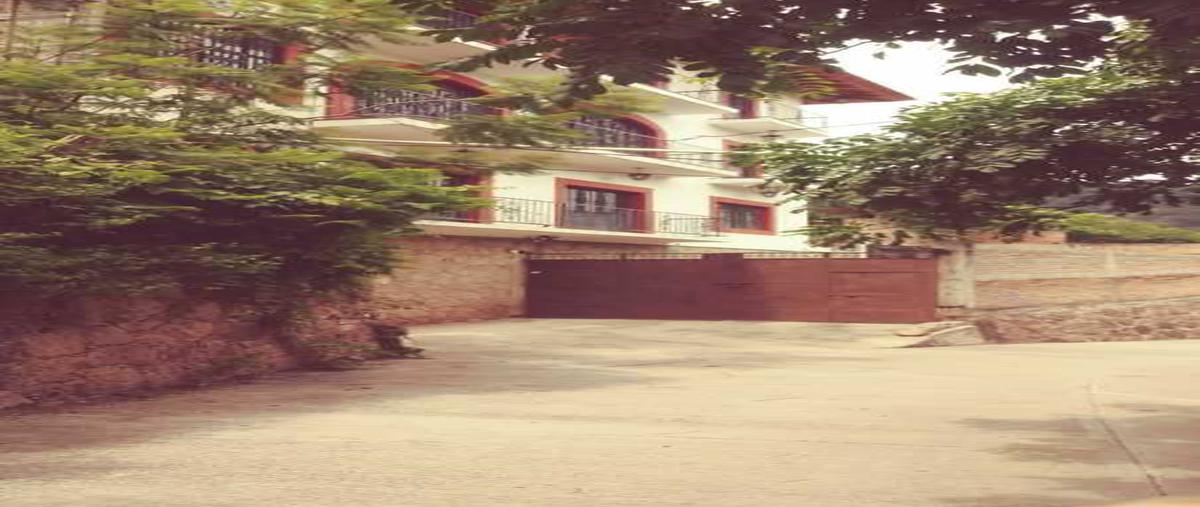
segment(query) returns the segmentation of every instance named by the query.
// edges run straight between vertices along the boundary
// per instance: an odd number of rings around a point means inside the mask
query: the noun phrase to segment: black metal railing
[[[659,148],[663,141],[658,137],[646,134],[623,123],[619,119],[592,117],[584,117],[567,123],[571,129],[588,136],[585,141],[589,146],[635,148]]]
[[[526,199],[497,197],[493,199],[492,218],[493,222],[531,225],[552,226],[556,223],[556,207],[554,202]]]
[[[163,30],[168,43],[157,53],[161,56],[180,56],[202,64],[245,70],[258,70],[268,66],[282,63],[283,47],[279,42],[267,38],[247,35],[235,29],[225,28],[202,29],[179,22],[157,22],[153,26]]]
[[[648,232],[652,230],[652,225],[648,223],[646,213],[641,210],[632,209],[614,208],[602,210],[577,209],[567,205],[560,205],[559,226],[565,228],[621,232]]]
[[[769,117],[808,128],[818,129],[827,127],[827,117],[816,115],[808,113],[798,106],[790,104],[777,100],[766,100],[762,102],[758,116],[763,117]]]
[[[271,65],[280,63],[280,45],[273,40],[257,37],[224,37],[217,35],[208,35],[198,39],[197,43],[198,47],[194,53],[193,59],[201,63],[245,70],[256,70]]]
[[[698,90],[673,91],[678,94],[716,104],[725,105],[727,101],[726,98],[726,94],[720,90],[714,89],[702,89]]]
[[[667,234],[702,236],[714,236],[719,235],[716,219],[701,215],[655,212],[655,231]]]
[[[420,20],[419,23],[424,26],[433,29],[464,29],[474,27],[481,16],[473,13],[462,11],[446,9],[442,9],[432,13],[431,17]]]
[[[569,127],[588,136],[575,143],[579,146],[628,149],[635,148],[646,148],[646,151],[637,150],[623,151],[618,154],[659,158],[672,161],[706,166],[721,169],[727,169],[726,153],[719,150],[672,140],[668,140],[638,132],[633,129],[623,126],[616,120],[607,120],[591,118],[585,118],[568,122]]]
[[[497,115],[504,112],[500,109],[473,103],[448,91],[426,92],[406,90],[377,90],[355,96],[353,114],[357,116],[370,117],[406,117],[439,120],[448,120],[467,115]]]
[[[493,199],[493,205],[488,209],[472,211],[448,211],[428,215],[425,219],[464,222],[485,222],[536,225],[548,227],[618,232],[655,233],[675,235],[708,236],[718,235],[715,219],[708,216],[622,208],[592,209],[578,208],[566,203],[526,199],[498,197]]]

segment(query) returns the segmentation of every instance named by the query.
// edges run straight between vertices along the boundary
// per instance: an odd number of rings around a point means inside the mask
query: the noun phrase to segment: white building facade
[[[497,173],[482,177],[450,178],[455,182],[482,186],[495,205],[477,212],[446,214],[420,222],[423,230],[430,235],[690,247],[736,250],[806,251],[810,248],[803,235],[794,232],[808,224],[802,203],[779,194],[756,168],[739,168],[730,161],[729,153],[739,145],[773,139],[812,141],[824,138],[823,118],[806,115],[800,100],[784,98],[768,100],[746,99],[720,92],[685,76],[655,86],[635,85],[628,90],[645,95],[657,110],[623,118],[588,118],[571,125],[588,136],[577,145],[549,151],[447,143],[438,136],[446,121],[465,114],[507,114],[471,103],[467,99],[487,94],[492,86],[506,79],[554,77],[555,71],[539,66],[510,65],[486,68],[467,74],[435,73],[437,91],[376,92],[364,97],[333,93],[328,99],[315,94],[309,102],[313,128],[328,137],[373,150],[395,149],[470,152],[476,156],[509,159],[536,156],[544,170],[533,173]],[[455,41],[420,45],[376,44],[362,56],[383,65],[420,66],[495,50],[491,44]],[[841,79],[858,87],[861,97],[848,100],[904,100],[901,94],[844,74]],[[453,11],[431,24],[437,27],[469,26],[475,14]]]

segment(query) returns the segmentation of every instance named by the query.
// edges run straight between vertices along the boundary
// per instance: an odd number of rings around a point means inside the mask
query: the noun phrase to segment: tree
[[[478,41],[504,40],[513,41],[498,50],[456,63],[460,69],[522,61],[565,69],[572,75],[564,92],[571,98],[587,98],[603,92],[602,75],[612,76],[618,84],[651,83],[665,80],[678,66],[716,79],[719,89],[741,93],[760,91],[777,77],[795,79],[808,66],[833,64],[840,48],[871,42],[889,44],[906,41],[938,41],[954,53],[958,72],[1000,75],[1002,69],[1018,69],[1013,77],[1019,81],[1083,72],[1087,65],[1112,50],[1120,19],[1143,23],[1152,31],[1145,44],[1167,47],[1189,39],[1200,29],[1200,4],[1187,0],[747,0],[699,2],[692,0],[476,0],[467,3],[442,0],[395,0],[400,5],[434,14],[446,8],[466,3],[487,14],[473,27],[432,31],[441,39],[459,38]]]
[[[1184,57],[1198,42],[1187,40],[1172,47],[1150,45],[1147,31],[1133,28],[1124,34],[1117,50],[1105,65],[1086,75],[1043,80],[990,95],[963,95],[947,102],[910,109],[881,132],[813,145],[770,144],[757,151],[767,166],[799,196],[885,222],[906,236],[969,236],[972,230],[994,229],[1011,236],[1056,226],[1071,210],[1098,206],[1118,212],[1148,212],[1154,205],[1173,205],[1194,197],[1200,174],[1200,81],[1195,61]],[[811,231],[826,243],[849,244],[889,240],[861,221],[836,220],[816,225]]]
[[[223,15],[214,15],[208,2],[193,0],[113,0],[79,24],[23,34],[0,65],[0,288],[34,297],[141,292],[171,289],[238,297],[267,309],[312,296],[355,287],[364,277],[390,269],[389,235],[412,230],[412,221],[429,212],[478,205],[470,190],[437,187],[438,171],[357,160],[301,128],[304,121],[287,112],[302,86],[315,80],[344,80],[384,87],[421,87],[424,80],[411,71],[396,70],[357,81],[355,66],[328,57],[330,51],[351,50],[371,37],[394,38],[412,19],[388,2],[367,0],[233,1]],[[277,41],[306,50],[291,61],[221,65],[211,47],[260,39]]]

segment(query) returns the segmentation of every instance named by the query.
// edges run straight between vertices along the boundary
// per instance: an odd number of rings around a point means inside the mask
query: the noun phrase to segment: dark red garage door
[[[936,320],[937,269],[935,259],[886,259],[809,257],[762,254],[640,254],[625,256],[532,256],[528,262],[527,306],[530,317],[707,320],[756,320],[877,323],[912,323]]]

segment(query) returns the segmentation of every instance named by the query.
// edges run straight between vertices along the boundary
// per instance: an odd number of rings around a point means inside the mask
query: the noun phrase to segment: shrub
[[[1115,216],[1091,213],[1083,213],[1069,216],[1061,222],[1071,242],[1141,243],[1200,243],[1200,230],[1161,225]]]

